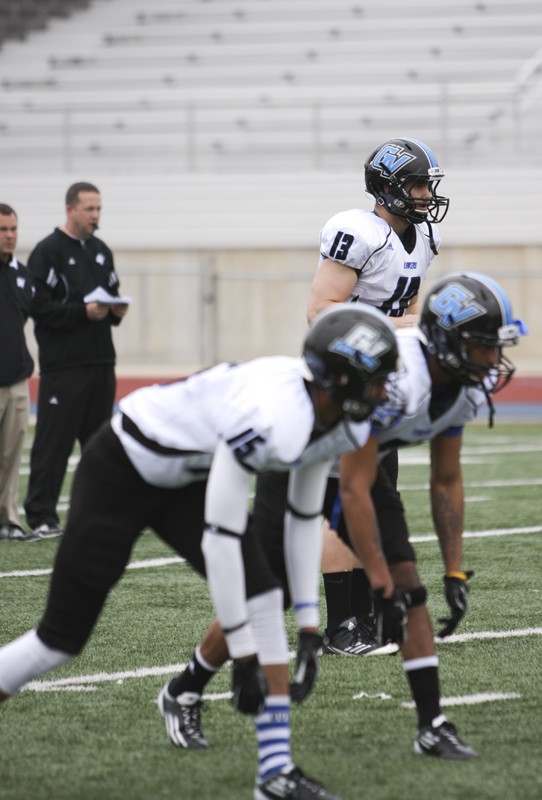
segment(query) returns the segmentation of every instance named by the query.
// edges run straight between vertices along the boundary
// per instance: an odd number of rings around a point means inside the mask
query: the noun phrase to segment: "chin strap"
[[[438,255],[438,251],[436,247],[433,234],[432,225],[428,220],[426,220],[427,228],[428,226],[429,235],[429,239],[430,247],[432,251],[435,255]]]
[[[491,395],[483,382],[482,382],[481,387],[485,395],[488,406],[489,412],[489,416],[488,427],[493,429],[494,423],[495,409],[494,404],[491,398]]]

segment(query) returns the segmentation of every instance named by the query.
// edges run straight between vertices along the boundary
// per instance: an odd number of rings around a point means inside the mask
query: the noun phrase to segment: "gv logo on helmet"
[[[432,295],[429,302],[429,307],[438,318],[438,322],[445,330],[449,330],[454,326],[462,324],[486,313],[485,308],[474,300],[474,294],[458,284],[450,284],[437,294]]]
[[[370,372],[374,372],[380,365],[379,357],[389,350],[387,342],[381,338],[380,333],[367,325],[360,323],[350,330],[346,335],[331,342],[329,351],[345,356],[353,364],[360,364]]]
[[[416,158],[414,155],[405,152],[404,149],[398,146],[387,144],[376,154],[373,160],[373,164],[374,168],[380,171],[384,175],[392,175],[408,163]]]

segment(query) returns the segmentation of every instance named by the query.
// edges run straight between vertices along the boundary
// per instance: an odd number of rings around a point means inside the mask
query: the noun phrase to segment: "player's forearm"
[[[463,485],[461,479],[446,483],[440,483],[434,480],[431,484],[431,498],[433,522],[439,541],[441,552],[446,573],[461,570],[462,548],[462,539],[464,524],[464,498]]]

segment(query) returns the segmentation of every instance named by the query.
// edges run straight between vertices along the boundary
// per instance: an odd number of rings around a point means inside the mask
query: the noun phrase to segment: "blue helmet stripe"
[[[467,275],[476,279],[487,286],[493,293],[498,301],[502,311],[503,325],[508,325],[514,322],[512,310],[510,302],[507,296],[498,283],[488,276],[474,272],[468,272]]]
[[[423,150],[427,157],[429,161],[431,167],[437,167],[439,166],[436,158],[432,151],[429,148],[429,147],[422,142],[416,139],[409,137],[404,137],[406,141],[410,141],[418,146]]]

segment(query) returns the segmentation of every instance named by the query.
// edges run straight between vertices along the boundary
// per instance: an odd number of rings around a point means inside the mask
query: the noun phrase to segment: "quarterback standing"
[[[339,302],[363,302],[378,308],[389,316],[397,327],[410,326],[417,323],[419,289],[440,244],[438,225],[447,213],[450,200],[438,194],[438,187],[444,173],[431,149],[419,140],[407,137],[390,139],[371,152],[364,166],[366,192],[376,199],[373,211],[353,209],[335,214],[323,227],[320,244],[321,258],[309,295],[308,306],[308,322],[323,309]],[[392,647],[377,648],[366,574],[332,531],[325,530],[322,567],[327,609],[327,622],[323,653],[358,656],[389,652]],[[398,465],[396,452],[390,451],[384,465],[393,482],[397,482]]]

